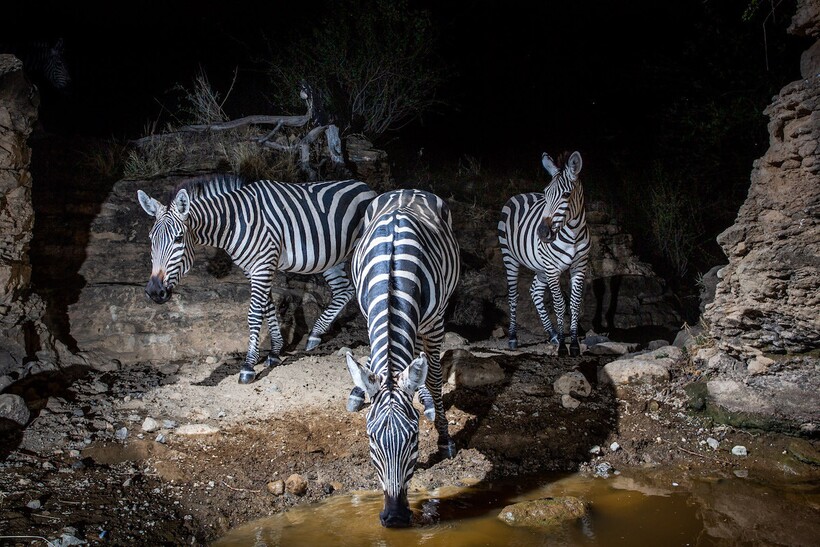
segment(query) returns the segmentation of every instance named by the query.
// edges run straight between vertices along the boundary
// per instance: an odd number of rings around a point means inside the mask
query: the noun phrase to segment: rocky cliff
[[[706,307],[704,315],[716,347],[700,351],[699,359],[713,375],[709,383],[710,396],[719,406],[737,413],[781,419],[805,430],[815,431],[820,417],[820,361],[816,356],[820,341],[820,63],[817,40],[801,59],[802,79],[786,85],[764,112],[769,118],[770,149],[754,163],[748,195],[733,225],[717,238],[730,262],[720,272],[714,301]],[[816,0],[800,1],[789,32],[816,38],[820,35],[820,3]]]

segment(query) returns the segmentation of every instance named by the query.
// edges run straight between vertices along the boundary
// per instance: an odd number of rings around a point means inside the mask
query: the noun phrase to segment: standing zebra
[[[445,202],[436,195],[418,190],[399,190],[381,194],[367,209],[363,234],[351,260],[351,272],[360,308],[367,320],[370,345],[370,362],[362,366],[347,352],[347,364],[355,385],[369,395],[372,402],[366,417],[371,457],[384,491],[385,502],[380,517],[382,525],[388,527],[410,526],[412,516],[407,499],[407,485],[413,474],[418,455],[419,414],[413,403],[414,394],[426,388],[431,398],[440,454],[447,458],[455,455],[455,445],[450,437],[442,400],[442,375],[440,365],[440,350],[444,332],[444,312],[457,284],[460,272],[459,248],[453,232],[450,211]]]
[[[267,320],[271,341],[271,349],[266,362],[269,367],[279,364],[283,341],[271,295],[272,282],[275,271],[309,274],[322,273],[332,292],[332,300],[313,326],[306,345],[307,352],[316,347],[346,303],[352,298],[354,290],[343,267],[361,233],[364,210],[376,194],[363,182],[352,180],[293,184],[264,180],[247,183],[236,177],[227,175],[213,179],[192,180],[180,186],[169,206],[165,206],[138,189],[138,199],[144,210],[156,219],[150,233],[152,244],[152,273],[145,290],[153,301],[161,304],[170,300],[173,288],[193,264],[195,243],[224,249],[250,280],[251,298],[248,314],[249,337],[248,352],[239,376],[239,383],[249,383],[255,379],[254,367],[258,359],[259,333],[263,318]]]
[[[64,91],[69,87],[71,80],[65,56],[63,39],[59,38],[54,45],[43,41],[31,42],[14,46],[0,47],[0,50],[10,50],[7,52],[15,54],[22,62],[24,69],[31,79],[36,83],[46,83],[59,91]]]
[[[509,347],[517,348],[516,310],[518,297],[518,274],[521,264],[536,273],[529,292],[544,328],[553,344],[557,344],[559,355],[566,355],[564,325],[565,302],[560,285],[560,275],[569,269],[570,281],[571,340],[569,349],[572,356],[580,355],[577,328],[590,247],[590,238],[585,218],[583,188],[578,176],[582,166],[581,155],[576,150],[565,162],[563,156],[557,164],[544,152],[541,163],[553,179],[542,192],[526,193],[511,197],[503,207],[498,229],[498,234],[507,280],[510,323],[509,328]],[[547,285],[551,292],[558,330],[553,328],[549,315],[544,305],[544,292]]]

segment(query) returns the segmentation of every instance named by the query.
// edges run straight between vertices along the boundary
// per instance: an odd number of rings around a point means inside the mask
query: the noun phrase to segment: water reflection
[[[820,484],[802,484],[776,488],[745,479],[697,479],[686,488],[669,483],[659,484],[649,474],[607,479],[572,476],[552,477],[529,481],[531,489],[522,492],[521,480],[515,484],[494,483],[480,488],[447,488],[411,495],[410,504],[416,515],[416,524],[410,529],[385,529],[372,517],[381,509],[382,493],[375,491],[336,496],[319,503],[301,507],[239,527],[214,543],[212,547],[341,546],[401,547],[407,546],[452,547],[492,546],[519,547],[556,545],[601,546],[691,545],[695,546],[728,545],[815,545],[820,530]],[[560,495],[578,496],[590,503],[590,514],[576,522],[550,530],[510,527],[496,518],[502,507],[510,503]]]

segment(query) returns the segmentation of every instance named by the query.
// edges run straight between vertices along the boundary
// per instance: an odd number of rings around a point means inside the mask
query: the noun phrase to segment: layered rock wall
[[[706,306],[704,313],[715,347],[699,349],[695,360],[705,368],[710,378],[707,385],[712,402],[733,414],[740,423],[778,423],[792,429],[814,434],[820,424],[820,362],[816,355],[820,344],[820,65],[816,54],[820,40],[816,40],[801,60],[802,79],[785,86],[765,111],[769,119],[770,146],[765,155],[754,163],[748,197],[740,209],[734,225],[719,235],[718,241],[729,259],[729,264],[719,271],[714,301]],[[816,38],[820,35],[820,0],[804,0],[799,2],[789,32]]]
[[[29,294],[31,271],[28,255],[28,248],[32,234],[34,215],[31,198],[32,179],[29,170],[31,151],[26,142],[37,119],[38,98],[35,90],[23,75],[22,64],[17,58],[11,55],[0,54],[0,375],[11,373],[20,368],[27,354],[26,327],[39,317],[42,310],[35,298],[31,299]]]

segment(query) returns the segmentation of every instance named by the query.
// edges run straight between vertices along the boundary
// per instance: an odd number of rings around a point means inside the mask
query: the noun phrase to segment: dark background
[[[699,213],[698,252],[690,276],[725,260],[713,239],[732,222],[747,193],[752,164],[769,146],[764,109],[783,85],[799,78],[799,57],[809,42],[786,33],[796,0],[759,4],[756,0],[612,1],[531,2],[491,0],[455,1],[414,0],[408,5],[430,10],[437,36],[432,62],[444,67],[448,77],[437,92],[440,105],[403,129],[383,135],[374,144],[388,151],[396,173],[412,181],[413,171],[407,167],[422,149],[430,167],[477,157],[486,177],[516,172],[535,178],[543,176],[539,161],[542,151],[580,150],[584,157],[584,183],[594,198],[611,202],[637,240],[639,253],[652,259],[653,249],[641,249],[648,220],[645,210],[635,210],[660,175],[689,194],[685,197]],[[286,114],[285,106],[269,102],[271,83],[258,61],[309,31],[326,12],[326,1],[308,2],[113,2],[105,3],[35,2],[5,7],[4,41],[53,40],[63,36],[73,83],[68,95],[42,88],[41,122],[50,133],[127,140],[144,136],[153,121],[161,128],[178,110],[178,86],[192,87],[195,77],[203,70],[220,96],[228,95],[224,110],[231,119],[253,114]]]
[[[445,105],[424,117],[423,130],[413,132],[460,150],[481,152],[504,148],[537,144],[539,150],[549,144],[578,147],[601,146],[620,138],[637,139],[640,145],[653,142],[659,129],[659,112],[688,94],[757,93],[759,87],[776,87],[799,77],[799,54],[807,42],[785,34],[795,2],[783,1],[766,21],[769,36],[764,36],[765,10],[747,22],[742,17],[751,0],[656,2],[645,1],[615,2],[604,1],[542,2],[477,0],[461,2],[412,1],[409,5],[431,9],[438,33],[437,56],[447,66],[450,79],[438,92]],[[138,136],[146,122],[160,116],[167,93],[177,84],[189,86],[200,69],[204,69],[216,90],[226,93],[235,70],[239,71],[228,105],[229,115],[278,114],[265,100],[265,86],[270,85],[253,58],[307,30],[323,15],[323,2],[246,2],[212,3],[193,2],[79,3],[47,1],[8,8],[3,41],[64,37],[74,85],[70,99],[73,108],[71,124],[62,129],[104,136]],[[739,83],[731,73],[745,72],[746,81]]]

